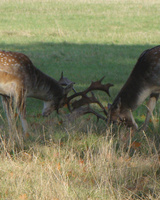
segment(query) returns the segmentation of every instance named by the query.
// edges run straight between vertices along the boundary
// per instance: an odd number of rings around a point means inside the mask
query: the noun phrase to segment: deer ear
[[[64,95],[67,95],[73,88],[74,83],[73,82],[69,84],[64,88]]]

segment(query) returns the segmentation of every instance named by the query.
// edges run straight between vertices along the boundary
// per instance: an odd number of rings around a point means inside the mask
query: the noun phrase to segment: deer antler
[[[68,78],[63,76],[63,71],[61,74],[61,77],[58,82],[59,82],[60,85],[65,86],[72,84],[75,84],[75,82],[70,81]],[[72,88],[75,93],[76,93],[75,89],[73,88]]]
[[[88,104],[94,103],[98,104],[102,109],[106,116],[107,114],[107,112],[103,105],[101,104],[95,96],[93,92],[92,91],[92,96],[90,97],[86,96],[88,95],[81,96],[83,97],[79,100],[75,100],[72,104],[73,110],[78,108],[87,104],[90,105]]]
[[[103,112],[104,112],[105,116],[107,116],[107,112],[105,108],[98,99],[97,99],[92,91],[95,90],[100,90],[105,92],[110,96],[109,92],[109,88],[114,85],[109,83],[107,84],[103,84],[101,83],[104,78],[104,77],[99,80],[100,81],[92,82],[88,88],[83,91],[76,93],[67,98],[67,102],[66,102],[68,106],[69,111],[73,113],[70,114],[70,119],[72,115],[77,118],[79,116],[89,113],[95,114],[99,120],[99,118],[100,118],[106,121],[108,119],[102,115],[101,115],[89,107],[90,104],[95,103],[99,105]],[[82,97],[78,100],[73,101],[71,104],[70,103],[70,101],[79,96],[80,96]],[[92,96],[87,96],[87,92],[88,93],[91,92]],[[88,107],[83,107],[84,105],[88,105]],[[70,105],[73,107],[71,111]]]
[[[70,121],[73,121],[73,119],[75,120],[76,118],[86,114],[90,114],[89,113],[96,115],[97,119],[98,122],[100,118],[101,119],[105,121],[106,122],[107,122],[107,118],[102,115],[98,113],[88,106],[85,107],[80,107],[76,109],[71,113],[67,115],[67,119]]]
[[[100,90],[106,92],[110,97],[109,90],[109,89],[112,85],[113,87],[113,84],[107,83],[108,84],[103,84],[101,83],[104,78],[103,76],[99,81],[93,82],[91,84],[87,89],[81,92],[76,93],[72,95],[69,97],[68,97],[67,101],[68,103],[74,98],[78,96],[83,96],[87,94],[89,92],[95,90]]]
[[[107,83],[108,84],[103,84],[101,83],[102,81],[105,77],[106,76],[102,77],[99,81],[93,82],[91,84],[89,87],[89,89],[88,87],[85,91],[84,90],[85,94],[89,92],[89,91],[96,90],[100,90],[106,92],[110,97],[109,89],[112,85],[113,87],[113,84]]]

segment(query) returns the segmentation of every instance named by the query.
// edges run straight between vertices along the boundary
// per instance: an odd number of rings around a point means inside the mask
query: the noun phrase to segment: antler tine
[[[72,95],[69,97],[68,96],[67,103],[67,104],[74,98],[78,96],[83,96],[87,94],[87,93],[92,91],[95,90],[100,90],[105,92],[110,96],[109,92],[109,88],[114,85],[109,83],[105,84],[101,84],[101,83],[105,76],[103,77],[98,81],[94,82],[92,80],[92,82],[88,88],[81,92],[76,93]]]
[[[68,78],[63,76],[63,70],[61,73],[61,77],[58,82],[59,82],[59,84],[63,86],[67,86],[71,84],[75,84],[75,82],[70,81]],[[72,88],[75,93],[76,93],[76,90],[73,88],[75,87]]]
[[[68,78],[63,76],[63,70],[61,73],[61,77],[58,82],[59,82],[60,85],[65,86],[66,86],[72,83],[74,84],[74,82],[70,81]]]
[[[96,102],[101,108],[106,116],[108,115],[108,114],[105,108],[102,104],[95,96],[93,92],[91,92],[92,96],[93,97],[91,98],[95,100],[95,104]]]
[[[104,75],[99,81],[101,83],[105,77]]]
[[[92,95],[92,97],[88,97],[87,95],[83,95],[80,100],[75,100],[72,104],[73,110],[78,108],[84,105],[92,103],[96,103],[96,99],[93,97],[96,97]]]
[[[72,113],[68,114],[68,120],[69,120],[73,121],[72,120],[77,118],[83,115],[88,114],[90,113],[95,115],[97,117],[97,121],[100,119],[105,120],[103,121],[107,122],[107,118],[93,110],[93,109],[89,107],[89,105],[85,107],[80,107],[74,110]]]
[[[88,95],[83,95],[81,99],[79,100],[75,100],[72,104],[73,110],[78,108],[87,104],[90,105],[88,104],[94,103],[98,104],[101,108],[106,116],[107,116],[108,113],[107,112],[103,105],[101,104],[95,96],[93,92],[91,92],[92,96],[90,97],[86,96]]]
[[[113,87],[113,84],[107,83],[108,84],[103,84],[101,83],[104,78],[103,76],[99,81],[92,82],[91,85],[84,91],[87,93],[93,90],[100,90],[106,92],[110,97],[109,89],[112,85]]]

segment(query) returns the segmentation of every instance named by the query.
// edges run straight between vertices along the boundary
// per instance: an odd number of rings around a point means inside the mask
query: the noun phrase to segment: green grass
[[[33,99],[27,99],[27,119],[31,128],[31,138],[24,142],[20,137],[22,132],[20,122],[18,128],[14,132],[12,137],[8,131],[7,122],[0,104],[2,119],[0,125],[0,199],[60,199],[105,199],[110,200],[123,199],[159,199],[160,194],[159,155],[159,126],[154,128],[152,122],[146,133],[138,133],[129,141],[124,141],[128,131],[120,127],[111,127],[107,130],[104,122],[95,123],[95,118],[80,118],[75,122],[70,124],[60,123],[62,118],[55,113],[48,118],[43,118],[38,115],[42,110],[43,103],[39,100]],[[104,105],[112,102],[120,89],[127,79],[139,56],[143,51],[159,44],[159,36],[160,32],[159,23],[160,14],[159,10],[160,4],[159,0],[87,0],[25,0],[0,0],[0,49],[25,53],[39,69],[58,80],[62,71],[66,77],[75,82],[75,89],[79,91],[85,89],[91,82],[99,79],[105,75],[105,83],[109,82],[115,85],[110,89],[111,99],[102,93],[98,93],[99,97]],[[144,120],[143,115],[146,111],[144,104],[133,113],[140,127]],[[159,119],[159,101],[155,111],[155,117]]]

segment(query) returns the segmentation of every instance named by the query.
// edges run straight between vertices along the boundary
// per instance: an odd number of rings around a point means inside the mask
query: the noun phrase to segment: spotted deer
[[[155,47],[147,50],[142,53],[139,58],[128,79],[116,97],[114,101],[109,110],[109,117],[108,122],[112,121],[113,122],[117,121],[122,122],[124,122],[127,126],[132,128],[133,130],[137,130],[138,126],[133,116],[132,111],[135,110],[149,95],[149,100],[147,104],[147,113],[145,121],[142,128],[144,130],[146,130],[148,123],[154,109],[159,96],[160,90],[160,45]]]
[[[52,111],[57,110],[62,107],[65,103],[67,96],[68,92],[73,88],[73,83],[71,82],[64,88],[59,82],[44,73],[34,66],[30,59],[25,55],[21,53],[16,52],[12,52],[0,51],[0,93],[2,97],[3,106],[6,111],[7,117],[10,126],[12,123],[11,116],[11,112],[13,109],[13,107],[16,107],[21,120],[23,129],[25,134],[27,133],[28,129],[26,118],[26,98],[31,97],[39,99],[44,101],[44,105],[42,113],[43,116],[48,116]]]

